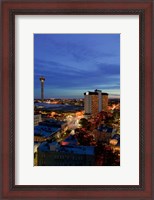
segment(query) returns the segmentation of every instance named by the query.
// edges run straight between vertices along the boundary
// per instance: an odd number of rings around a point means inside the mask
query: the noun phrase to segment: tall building
[[[43,104],[44,98],[44,84],[45,78],[44,77],[40,77],[41,87],[41,100]]]
[[[102,111],[107,111],[108,103],[108,93],[102,93],[102,91],[100,90],[96,90],[93,92],[89,91],[84,93],[84,106],[85,114],[91,114],[95,115]]]

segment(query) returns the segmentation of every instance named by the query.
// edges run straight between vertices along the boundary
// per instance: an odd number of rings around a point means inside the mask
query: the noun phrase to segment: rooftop
[[[84,93],[84,95],[98,95],[100,93],[103,95],[108,95],[108,93],[101,92],[101,90],[97,90],[97,88],[94,92],[90,91]]]
[[[66,122],[52,119],[47,119],[49,120],[46,120],[42,122],[39,123],[39,125],[43,126],[47,126],[52,128],[53,127],[59,127],[60,129],[61,125],[62,125],[66,123]]]
[[[120,143],[120,135],[118,134],[114,134],[116,135],[113,135],[112,139],[115,139],[119,141]]]
[[[37,126],[35,126],[34,129],[34,136],[41,136],[45,138],[46,138],[56,133],[56,132],[60,131],[60,128],[58,127],[52,127],[39,125]]]
[[[110,127],[104,125],[100,125],[98,129],[100,131],[111,133],[112,133],[113,129],[114,128]]]
[[[66,146],[62,146],[57,143],[54,143],[45,142],[41,143],[39,147],[38,146],[39,151],[46,152],[54,151],[59,152],[67,153],[78,154],[94,155],[94,146],[72,146],[70,145]],[[51,150],[50,148],[51,144],[53,146],[54,144],[56,148],[55,150]]]

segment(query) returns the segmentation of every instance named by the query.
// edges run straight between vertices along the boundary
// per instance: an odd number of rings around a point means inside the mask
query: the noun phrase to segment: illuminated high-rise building
[[[93,92],[89,91],[84,93],[84,106],[85,114],[91,114],[95,115],[102,111],[107,111],[108,103],[108,93],[102,93],[102,91],[100,90],[96,90]]]
[[[42,77],[40,77],[41,87],[41,100],[43,104],[44,98],[44,83],[45,79],[42,75]]]

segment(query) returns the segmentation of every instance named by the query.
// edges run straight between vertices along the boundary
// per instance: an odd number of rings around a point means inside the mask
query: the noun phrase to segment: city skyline
[[[39,79],[42,75],[46,79],[44,87],[44,98],[83,98],[84,91],[99,89],[103,92],[109,93],[109,98],[120,98],[120,34],[34,34],[34,98],[41,98],[41,88]]]

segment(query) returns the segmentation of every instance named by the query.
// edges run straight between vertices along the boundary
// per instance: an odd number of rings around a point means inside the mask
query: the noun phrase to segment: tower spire
[[[43,104],[44,100],[44,83],[45,79],[42,75],[40,78],[41,86],[41,101]]]

